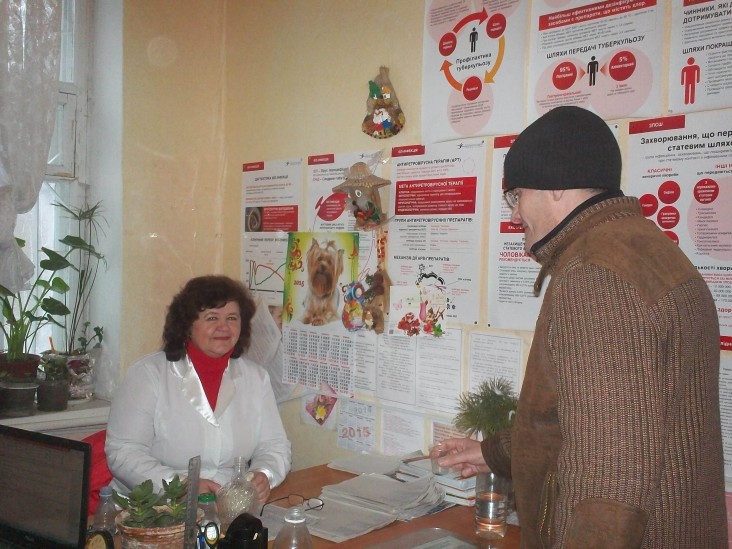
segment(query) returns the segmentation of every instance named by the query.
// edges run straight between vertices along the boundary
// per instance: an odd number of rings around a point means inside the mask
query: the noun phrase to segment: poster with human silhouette
[[[524,113],[522,97],[525,88],[524,63],[526,44],[525,28],[528,2],[521,0],[426,0],[423,42],[422,119],[422,135],[426,143],[484,135],[518,131],[523,127]]]
[[[655,116],[660,114],[661,70],[664,11],[662,3],[650,0],[630,2],[604,1],[590,3],[566,0],[534,0],[532,4],[531,25],[531,49],[529,55],[529,122],[560,105],[574,105],[592,110],[606,120],[642,116]]]
[[[732,21],[732,3],[726,0],[677,0],[673,2],[671,44],[669,58],[669,72],[668,93],[669,111],[673,113],[681,113],[732,107]]]

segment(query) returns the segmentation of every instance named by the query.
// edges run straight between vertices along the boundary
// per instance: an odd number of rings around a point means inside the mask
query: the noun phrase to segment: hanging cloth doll
[[[382,66],[377,76],[369,84],[369,95],[367,101],[367,114],[362,123],[362,131],[375,138],[382,139],[391,137],[399,133],[405,122],[405,116],[401,109],[395,92],[388,75],[390,69]]]

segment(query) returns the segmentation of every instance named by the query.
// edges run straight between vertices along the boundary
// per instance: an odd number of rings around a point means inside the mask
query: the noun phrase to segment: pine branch
[[[482,382],[476,392],[465,392],[459,397],[458,412],[453,422],[456,427],[471,436],[479,432],[485,438],[497,432],[510,428],[512,424],[518,400],[509,381],[503,378],[497,378]]]

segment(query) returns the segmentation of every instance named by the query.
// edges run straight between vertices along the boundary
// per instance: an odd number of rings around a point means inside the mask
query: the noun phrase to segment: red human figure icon
[[[695,87],[700,81],[700,68],[697,64],[696,66],[694,57],[689,57],[687,61],[687,66],[681,70],[681,83],[684,87],[684,104],[693,104],[695,101]]]

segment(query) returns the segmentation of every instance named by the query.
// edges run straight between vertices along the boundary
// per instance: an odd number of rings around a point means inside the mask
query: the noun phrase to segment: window
[[[45,178],[35,207],[27,213],[18,216],[15,234],[26,241],[24,251],[37,266],[39,251],[44,246],[59,250],[58,238],[70,232],[69,222],[53,204],[59,202],[71,207],[83,206],[86,201],[88,181],[86,159],[87,135],[88,130],[87,103],[88,90],[91,0],[62,0],[62,27],[59,89],[56,122],[48,156],[48,161]],[[60,333],[55,334],[51,326],[46,326],[36,339],[37,353],[49,348],[48,338],[52,336],[58,341],[62,337]]]

